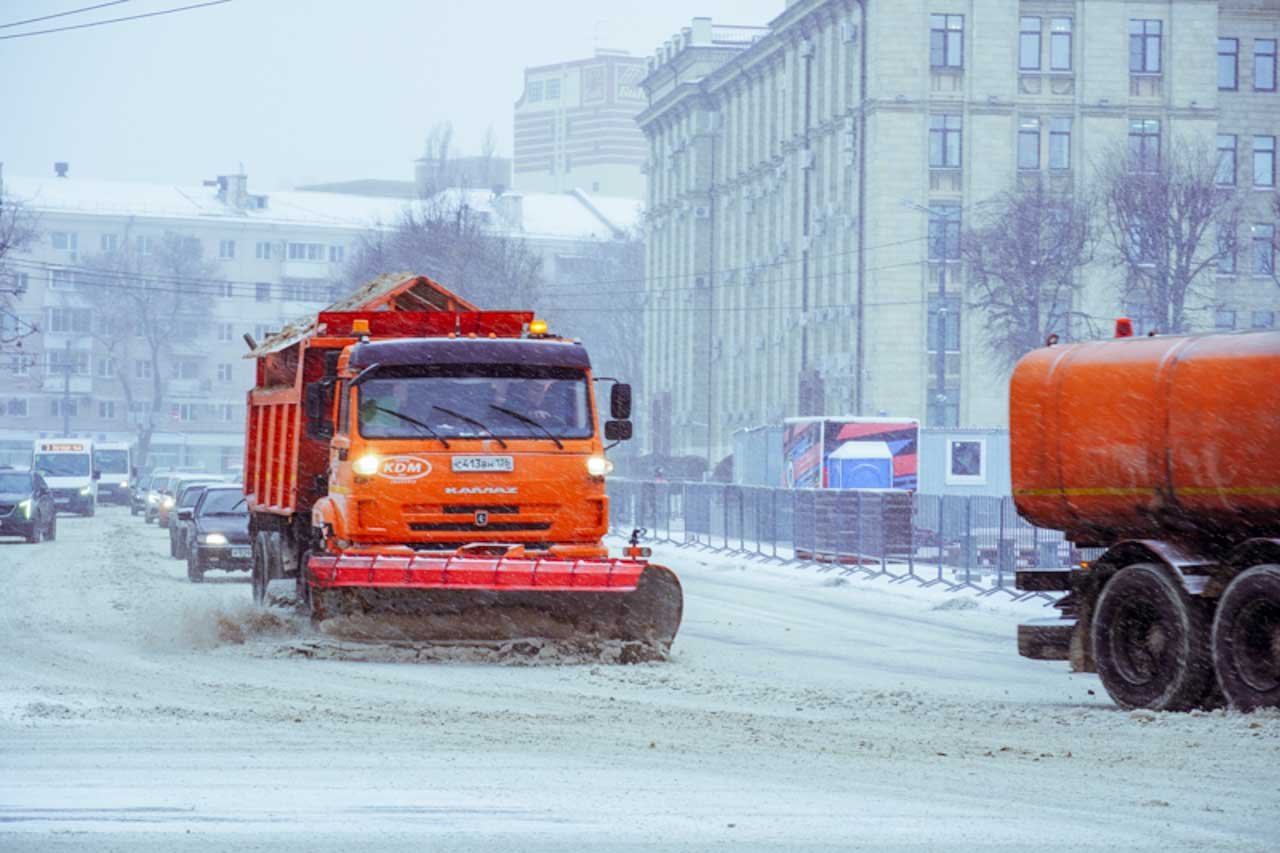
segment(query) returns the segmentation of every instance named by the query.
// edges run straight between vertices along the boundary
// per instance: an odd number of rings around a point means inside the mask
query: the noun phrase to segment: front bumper
[[[308,582],[318,588],[359,587],[558,592],[595,592],[624,593],[634,591],[648,564],[631,560],[482,557],[461,557],[453,555],[417,555],[376,553],[313,556],[308,563]]]
[[[58,511],[83,512],[93,507],[95,502],[93,494],[85,495],[77,489],[52,489],[52,496]]]
[[[28,518],[16,510],[11,513],[0,517],[0,535],[29,537],[32,533],[35,526],[35,520]]]
[[[195,546],[199,560],[205,569],[221,569],[229,571],[246,571],[251,570],[253,562],[251,545],[247,543],[219,546],[215,546],[199,544]]]
[[[108,485],[100,483],[98,489],[98,501],[101,503],[109,503],[123,505],[128,505],[133,502],[131,490],[127,486],[115,485]]]

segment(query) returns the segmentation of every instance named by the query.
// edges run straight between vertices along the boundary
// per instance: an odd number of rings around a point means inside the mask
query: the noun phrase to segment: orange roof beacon
[[[435,641],[586,640],[614,643],[625,660],[665,656],[679,627],[682,610],[681,586],[672,571],[646,561],[647,550],[632,545],[622,557],[611,556],[601,541],[608,529],[607,446],[630,437],[631,387],[616,383],[611,387],[608,418],[601,428],[590,361],[581,343],[552,336],[530,311],[482,311],[425,276],[394,274],[377,279],[305,322],[254,345],[256,385],[249,393],[244,470],[254,556],[253,590],[262,603],[270,580],[295,577],[299,598],[317,620],[340,618],[360,634]]]

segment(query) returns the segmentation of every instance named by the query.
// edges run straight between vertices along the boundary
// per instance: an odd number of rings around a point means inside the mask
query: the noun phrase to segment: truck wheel
[[[1093,651],[1100,679],[1112,699],[1121,707],[1160,710],[1186,710],[1198,706],[1210,693],[1212,670],[1209,658],[1209,621],[1204,603],[1189,599],[1162,567],[1151,564],[1138,564],[1121,569],[1104,587],[1096,605],[1091,630]]]
[[[304,550],[301,556],[299,567],[296,577],[296,587],[295,596],[298,605],[304,613],[310,613],[312,609],[311,592],[308,580],[308,564],[312,554],[312,550]]]
[[[1241,711],[1280,706],[1280,565],[1260,565],[1243,572],[1229,584],[1220,599],[1212,630],[1213,659],[1219,683],[1231,706]]]
[[[253,600],[256,605],[263,605],[266,600],[266,592],[269,575],[268,553],[269,545],[268,534],[260,531],[255,538],[253,545],[253,560],[251,572],[251,581]]]
[[[187,553],[187,575],[190,582],[195,583],[203,583],[204,567],[199,557],[197,552],[193,550]]]

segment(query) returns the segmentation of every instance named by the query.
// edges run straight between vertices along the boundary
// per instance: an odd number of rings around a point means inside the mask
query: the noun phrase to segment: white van
[[[130,504],[131,468],[131,446],[126,442],[96,442],[93,446],[94,469],[98,472],[101,478],[98,484],[97,494],[99,502],[126,505]]]
[[[33,448],[33,469],[43,477],[51,490],[58,510],[74,512],[88,516],[94,515],[96,506],[98,472],[93,467],[93,443],[89,439],[36,439]]]

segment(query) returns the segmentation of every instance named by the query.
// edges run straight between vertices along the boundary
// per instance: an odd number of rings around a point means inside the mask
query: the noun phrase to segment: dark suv
[[[31,471],[0,468],[0,535],[22,536],[30,543],[56,539],[56,507],[51,491],[41,476]]]
[[[182,488],[178,495],[168,526],[170,545],[170,556],[179,559],[185,559],[194,524],[193,519],[181,512],[185,509],[193,509],[210,484],[206,483],[192,483]]]
[[[249,535],[249,514],[242,487],[229,485],[209,485],[195,507],[176,510],[178,519],[190,524],[187,553],[188,577],[193,582],[201,582],[206,571],[213,569],[228,571],[249,571],[252,567],[252,552]]]

